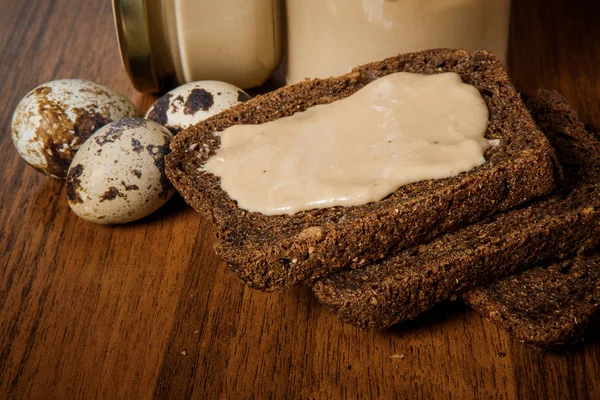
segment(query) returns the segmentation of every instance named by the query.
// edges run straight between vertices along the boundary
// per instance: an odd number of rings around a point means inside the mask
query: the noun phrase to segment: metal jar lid
[[[141,0],[113,0],[113,13],[122,62],[125,69],[134,87],[140,92],[151,93],[165,91],[177,85],[177,79],[174,64],[168,48],[164,24],[155,23],[155,19],[160,21],[160,2]],[[151,18],[153,15],[158,18]]]

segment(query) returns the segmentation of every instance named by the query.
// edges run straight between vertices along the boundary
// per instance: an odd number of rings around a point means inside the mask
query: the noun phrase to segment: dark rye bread
[[[462,50],[439,49],[398,56],[356,68],[350,73],[339,77],[306,81],[257,97],[198,124],[182,132],[171,143],[171,154],[166,157],[166,172],[177,189],[193,208],[211,218],[217,227],[216,251],[234,272],[251,287],[263,290],[282,290],[296,283],[313,280],[354,264],[365,265],[385,257],[392,248],[402,248],[413,245],[500,211],[508,209],[552,190],[554,185],[551,147],[533,121],[497,58],[487,52],[468,53]],[[486,164],[452,178],[418,182],[404,186],[381,201],[354,207],[338,207],[300,212],[293,215],[267,216],[242,210],[220,187],[219,178],[199,169],[220,145],[220,139],[214,133],[236,124],[259,124],[287,116],[315,105],[329,103],[350,95],[377,78],[399,71],[433,74],[450,71],[458,73],[464,82],[474,85],[482,94],[489,109],[490,123],[485,137],[500,140],[500,145],[486,151]]]
[[[595,251],[589,254],[581,254],[562,262],[543,264],[474,289],[461,296],[464,302],[513,335],[519,340],[544,349],[562,346],[578,339],[592,318],[600,312],[600,251]],[[549,113],[541,126],[542,130],[547,131],[549,125],[557,126],[562,125],[569,126],[566,135],[558,136],[552,141],[558,149],[572,147],[567,151],[557,151],[558,155],[563,155],[561,160],[564,166],[566,183],[578,179],[584,182],[600,182],[600,154],[596,146],[587,147],[579,141],[569,140],[573,132],[583,131],[583,126],[576,122],[576,116],[564,100],[557,99],[550,105],[543,96],[537,95],[528,102],[530,107],[538,112],[550,106]],[[583,154],[579,159],[568,155]],[[549,114],[554,110],[556,114]],[[549,97],[557,95],[545,95]]]
[[[439,302],[450,298],[463,291],[469,290],[544,259],[560,259],[583,250],[595,247],[600,240],[600,142],[586,130],[573,111],[561,96],[553,92],[544,91],[537,94],[528,103],[535,118],[556,149],[557,158],[563,165],[565,179],[560,183],[557,193],[523,207],[500,214],[453,232],[442,235],[430,242],[404,250],[381,262],[334,274],[315,283],[312,290],[319,301],[347,322],[363,328],[382,328],[411,319]]]
[[[579,255],[569,260],[539,266],[499,280],[488,285],[470,291],[462,296],[464,302],[513,335],[519,340],[544,349],[555,348],[578,340],[592,319],[600,310],[600,251],[587,255]]]

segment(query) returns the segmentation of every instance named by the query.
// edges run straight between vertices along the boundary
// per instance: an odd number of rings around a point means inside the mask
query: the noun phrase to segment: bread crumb
[[[394,354],[390,356],[389,357],[389,358],[394,359],[399,359],[403,360],[405,358],[405,354]]]
[[[187,354],[186,348],[185,350],[184,348],[181,352],[181,355],[186,356]]]
[[[323,234],[322,230],[320,227],[316,226],[312,226],[305,229],[300,232],[297,236],[298,239],[303,240],[320,240]]]

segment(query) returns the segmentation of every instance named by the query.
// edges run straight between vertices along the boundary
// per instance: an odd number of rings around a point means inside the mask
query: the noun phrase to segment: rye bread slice
[[[600,313],[600,251],[594,251],[588,254],[581,254],[562,262],[544,264],[474,289],[461,296],[464,302],[513,335],[520,341],[545,349],[558,347],[577,341],[594,316]],[[584,147],[580,142],[572,140],[570,135],[557,130],[554,141],[559,149],[571,146],[571,150],[556,153],[565,155],[561,160],[565,169],[567,182],[578,179],[591,182],[600,182],[600,161],[598,151],[595,147]],[[558,98],[551,105],[552,109],[544,112],[556,110],[556,114],[548,115],[544,120],[542,130],[547,131],[549,125],[562,125],[569,126],[568,131],[575,132],[584,128],[575,122],[576,116],[565,101]],[[544,107],[550,106],[547,99],[557,95],[543,95],[537,94],[527,104],[539,114]],[[581,163],[568,154],[583,153]]]
[[[594,316],[600,312],[600,251],[589,254],[578,255],[569,260],[537,266],[512,276],[501,279],[486,286],[471,290],[462,296],[464,302],[513,335],[519,340],[543,349],[555,348],[577,341]]]
[[[357,269],[336,273],[315,283],[312,289],[319,301],[348,323],[365,328],[382,328],[411,319],[439,302],[545,259],[560,259],[583,250],[595,247],[600,241],[600,142],[586,130],[566,101],[556,93],[545,91],[537,94],[528,103],[535,118],[556,149],[557,158],[563,164],[565,180],[561,182],[556,193],[526,206],[499,214],[451,233],[444,234],[427,243],[404,250],[383,261]]]
[[[257,97],[198,124],[180,133],[171,143],[171,152],[166,158],[166,172],[174,185],[192,207],[212,219],[217,228],[216,251],[234,272],[251,287],[267,291],[284,289],[299,282],[314,280],[351,265],[365,265],[385,257],[391,249],[414,245],[487,216],[513,207],[554,188],[552,149],[530,116],[497,58],[488,52],[471,53],[461,50],[439,49],[403,55],[355,68],[351,73],[339,77],[306,81]],[[500,140],[500,145],[486,151],[486,164],[451,178],[418,182],[404,186],[381,201],[353,207],[338,207],[300,212],[293,215],[268,216],[243,210],[221,189],[218,177],[199,170],[220,145],[220,138],[213,134],[235,124],[259,124],[290,115],[318,104],[329,103],[350,95],[377,78],[399,71],[433,74],[444,72],[457,72],[464,82],[474,85],[482,94],[489,109],[490,123],[485,137]]]

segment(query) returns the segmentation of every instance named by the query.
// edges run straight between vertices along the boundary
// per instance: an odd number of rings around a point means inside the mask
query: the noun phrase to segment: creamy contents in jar
[[[286,0],[287,30],[287,83],[292,84],[307,78],[324,78],[348,73],[353,67],[399,54],[434,48],[461,48],[469,50],[488,50],[494,53],[505,63],[507,48],[510,7],[510,0],[296,0]]]
[[[235,125],[215,134],[221,136],[221,146],[201,169],[220,177],[222,189],[244,209],[269,215],[290,214],[309,209],[360,205],[380,200],[404,185],[423,180],[451,177],[485,163],[484,152],[493,142],[484,138],[488,123],[488,108],[476,87],[461,82],[459,74],[451,73],[428,75],[400,72],[377,79],[352,95],[329,104],[315,106],[287,117],[257,125]]]
[[[180,64],[176,65],[181,82],[192,82],[200,80],[217,80],[227,82],[245,89],[258,86],[265,82],[279,64],[282,54],[280,8],[280,0],[169,0],[162,3],[174,2],[172,7],[164,7],[164,11],[173,10],[174,15],[167,15],[171,30],[169,34],[173,48],[178,48]]]

